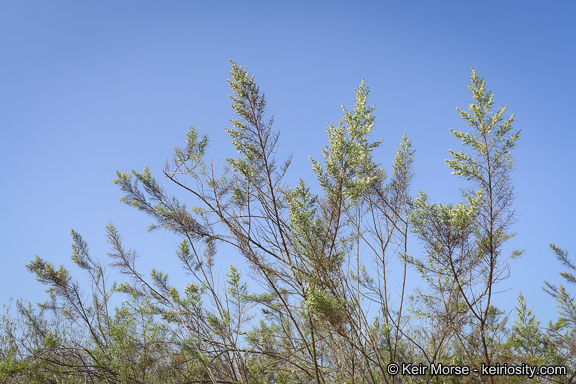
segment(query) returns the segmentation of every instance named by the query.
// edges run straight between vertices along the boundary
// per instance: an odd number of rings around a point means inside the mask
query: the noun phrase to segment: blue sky
[[[376,104],[374,138],[386,140],[374,157],[389,170],[396,146],[404,132],[413,140],[416,151],[414,193],[423,188],[434,202],[459,202],[459,180],[451,175],[444,161],[458,144],[448,129],[466,129],[454,107],[465,109],[472,98],[466,88],[473,65],[494,92],[496,106],[510,105],[508,111],[516,114],[515,127],[522,130],[514,178],[518,235],[508,246],[525,249],[524,258],[511,264],[511,278],[501,283],[498,304],[507,311],[513,307],[519,289],[528,297],[528,303],[542,319],[554,318],[555,305],[541,289],[545,280],[560,283],[559,267],[547,245],[552,242],[576,254],[575,162],[572,149],[576,134],[573,112],[576,95],[576,2],[567,1],[545,2],[383,1],[325,2],[291,1],[203,2],[199,1],[140,2],[7,1],[0,4],[0,196],[3,203],[0,209],[0,302],[7,303],[10,297],[44,301],[44,289],[24,267],[36,255],[70,268],[70,227],[80,232],[96,257],[106,258],[105,225],[112,220],[128,245],[138,249],[143,272],[158,266],[183,284],[185,275],[179,271],[174,252],[179,239],[162,232],[145,233],[151,219],[117,201],[122,193],[111,183],[116,171],[141,170],[146,164],[162,183],[161,168],[175,146],[184,144],[186,130],[193,125],[210,136],[210,150],[216,160],[235,155],[224,129],[233,115],[227,81],[231,60],[248,67],[267,96],[269,113],[275,115],[275,128],[281,131],[280,158],[293,153],[293,163],[287,180],[293,183],[300,177],[313,181],[308,156],[321,157],[320,148],[327,143],[325,127],[341,119],[341,105],[352,106],[355,88],[364,77],[371,90],[370,103]],[[239,265],[238,256],[223,252],[222,259]]]

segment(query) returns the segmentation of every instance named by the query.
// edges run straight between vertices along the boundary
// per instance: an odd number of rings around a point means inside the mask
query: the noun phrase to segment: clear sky
[[[116,171],[142,170],[145,165],[173,191],[178,191],[162,177],[161,168],[175,146],[183,144],[190,125],[209,135],[215,160],[235,155],[224,129],[233,115],[227,80],[231,60],[248,67],[267,96],[269,113],[275,115],[275,128],[281,131],[281,157],[293,153],[294,159],[287,181],[294,183],[300,176],[313,183],[308,156],[321,157],[320,148],[326,144],[326,122],[337,123],[342,115],[340,105],[352,106],[355,88],[364,77],[371,90],[370,104],[376,104],[374,138],[386,140],[375,156],[389,171],[395,148],[404,132],[413,140],[416,151],[414,193],[423,188],[434,202],[458,202],[460,183],[444,162],[449,150],[460,146],[448,129],[466,129],[454,107],[466,109],[472,98],[466,88],[472,66],[485,78],[499,108],[508,103],[510,113],[516,113],[515,127],[521,130],[514,183],[516,189],[517,237],[508,245],[526,250],[523,259],[512,263],[511,277],[501,284],[497,304],[504,309],[511,310],[520,289],[542,319],[555,318],[555,304],[541,289],[545,280],[558,283],[561,267],[549,249],[550,241],[576,254],[576,203],[574,197],[576,178],[574,105],[576,98],[576,1],[347,1],[179,1],[151,2],[19,1],[0,2],[0,259],[0,302],[7,303],[10,297],[45,301],[44,289],[24,267],[36,255],[70,268],[70,227],[80,232],[96,257],[106,258],[105,225],[112,220],[128,245],[139,251],[142,272],[157,266],[183,284],[186,275],[179,272],[174,249],[179,239],[162,232],[145,233],[151,219],[117,201],[122,193],[111,183]],[[217,256],[238,264],[237,255],[224,254]]]

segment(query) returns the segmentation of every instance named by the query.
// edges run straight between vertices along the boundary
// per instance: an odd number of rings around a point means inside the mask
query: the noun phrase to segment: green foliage
[[[381,141],[370,140],[375,123],[374,107],[368,104],[369,89],[363,81],[357,88],[354,108],[345,109],[338,125],[327,125],[328,144],[323,148],[323,161],[311,159],[317,185],[301,181],[292,187],[283,180],[291,161],[277,162],[279,133],[272,129],[273,118],[266,118],[266,98],[247,69],[232,62],[229,81],[234,119],[226,130],[239,156],[227,158],[225,168],[205,159],[209,140],[193,126],[188,130],[184,147],[177,147],[163,174],[186,195],[178,198],[152,177],[151,170],[118,172],[114,181],[124,194],[121,201],[154,218],[150,229],[167,229],[179,238],[175,253],[189,279],[180,287],[174,286],[168,274],[158,269],[143,274],[136,251],[125,248],[118,229],[110,222],[106,229],[109,263],[120,279],[109,285],[106,266],[91,254],[82,236],[72,229],[72,263],[85,277],[75,278],[73,269],[58,268],[38,256],[26,266],[48,290],[50,300],[36,306],[18,301],[15,315],[6,310],[0,322],[0,381],[11,383],[429,383],[524,382],[524,377],[482,377],[477,374],[444,377],[391,375],[387,370],[388,363],[442,364],[478,368],[483,364],[567,365],[571,376],[576,370],[576,307],[572,294],[563,286],[546,282],[546,289],[558,303],[560,317],[545,329],[527,306],[527,299],[520,294],[512,327],[504,311],[492,305],[497,284],[508,276],[508,259],[518,256],[521,251],[504,252],[513,220],[513,153],[520,131],[513,131],[514,115],[505,119],[506,107],[494,110],[493,94],[473,69],[470,88],[474,100],[467,111],[458,110],[469,131],[451,130],[465,150],[450,150],[449,168],[467,183],[462,203],[433,203],[422,190],[414,199],[410,192],[415,154],[411,140],[403,135],[388,172],[375,160]],[[575,283],[576,264],[565,251],[551,244],[552,250],[568,270],[560,275],[567,283]],[[408,267],[413,267],[421,278],[418,290],[407,293]],[[237,257],[224,277],[218,251]],[[411,249],[411,232],[422,242],[423,252],[413,256]],[[572,376],[535,378],[531,382],[571,382]]]
[[[503,117],[508,106],[492,112],[494,106],[493,93],[485,88],[485,82],[483,78],[479,78],[473,68],[472,70],[471,83],[468,87],[472,94],[475,102],[469,105],[469,112],[457,109],[464,121],[473,129],[473,133],[451,130],[454,136],[460,139],[463,145],[472,149],[478,156],[472,155],[461,151],[449,150],[454,160],[446,160],[449,166],[453,169],[453,173],[476,182],[483,187],[487,186],[485,169],[492,170],[502,169],[508,171],[512,169],[513,161],[512,151],[520,134],[520,130],[510,133],[514,119],[514,113],[505,122]]]
[[[504,243],[514,235],[507,232],[514,220],[513,200],[514,196],[510,178],[514,160],[511,150],[515,147],[520,131],[512,132],[513,115],[504,121],[505,107],[494,111],[493,93],[486,89],[484,80],[472,69],[470,90],[475,101],[469,105],[469,112],[457,109],[463,121],[471,128],[471,132],[451,130],[454,136],[459,139],[465,151],[449,150],[453,158],[446,161],[453,174],[462,177],[469,183],[469,187],[462,191],[467,203],[449,204],[431,204],[426,194],[420,192],[418,198],[410,202],[411,209],[409,219],[415,233],[424,245],[425,256],[404,258],[425,280],[431,293],[419,293],[416,302],[421,308],[412,311],[428,322],[429,331],[441,335],[432,345],[431,351],[437,360],[443,354],[449,355],[449,348],[466,354],[468,365],[477,367],[481,363],[490,365],[501,357],[507,317],[491,304],[496,285],[508,276],[507,259],[517,257],[521,252],[514,249],[507,258],[502,255]]]
[[[511,328],[512,333],[508,340],[509,345],[512,349],[512,353],[523,361],[532,365],[539,366],[546,364],[545,353],[549,342],[548,338],[544,335],[540,327],[540,321],[536,319],[532,312],[532,308],[527,309],[527,299],[519,292],[518,301],[519,307],[516,307],[517,320],[514,320],[515,325]]]
[[[358,199],[371,183],[384,176],[378,168],[380,166],[372,161],[372,151],[380,145],[382,141],[371,143],[368,139],[374,125],[375,118],[372,114],[375,107],[367,107],[367,101],[370,89],[365,85],[363,78],[361,85],[356,88],[356,99],[354,111],[349,111],[342,107],[344,115],[338,126],[329,125],[327,129],[329,145],[322,149],[325,162],[324,166],[318,161],[311,158],[313,169],[317,176],[320,185],[331,199],[339,191],[343,191],[345,197],[353,202]]]

